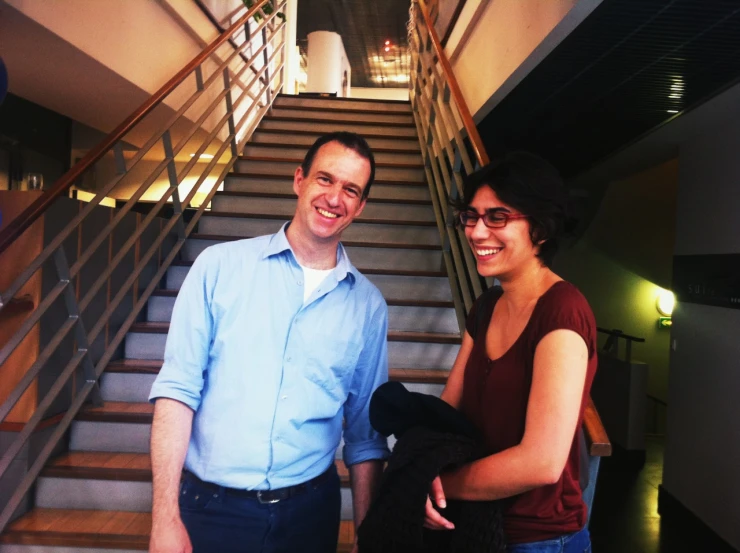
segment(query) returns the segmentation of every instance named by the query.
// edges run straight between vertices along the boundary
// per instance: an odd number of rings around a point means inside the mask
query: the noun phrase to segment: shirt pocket
[[[355,368],[357,364],[362,346],[360,342],[348,338],[340,337],[330,338],[326,337],[315,342],[309,350],[306,360],[306,376],[308,380],[316,385],[331,398],[338,401],[344,402],[348,394]]]

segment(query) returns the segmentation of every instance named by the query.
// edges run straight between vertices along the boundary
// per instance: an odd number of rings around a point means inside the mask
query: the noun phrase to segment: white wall
[[[517,83],[599,5],[602,0],[468,0],[445,48],[467,104],[476,121],[480,121]]]
[[[344,72],[347,71],[347,91],[350,92],[351,71],[341,36],[336,33],[328,31],[316,31],[308,34],[307,61],[308,65],[307,70],[308,77],[306,87],[306,92],[325,93],[336,93],[338,97],[343,97],[342,85]]]
[[[733,546],[740,550],[740,402],[738,398],[740,387],[740,310],[686,303],[679,304],[674,315],[672,335],[675,345],[670,362],[668,426],[663,483],[665,489]],[[722,123],[696,133],[681,145],[676,225],[676,255],[740,254],[740,218],[736,215],[740,201],[740,159],[737,154],[740,144],[740,114],[727,112]]]
[[[409,101],[409,88],[375,88],[353,87],[351,90],[351,98],[373,99]]]

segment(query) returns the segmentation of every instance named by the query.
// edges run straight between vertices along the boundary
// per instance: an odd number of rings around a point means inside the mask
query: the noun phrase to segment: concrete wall
[[[561,276],[577,285],[590,302],[599,326],[620,329],[628,334],[645,338],[645,344],[634,344],[632,357],[649,365],[648,393],[664,401],[667,399],[670,331],[657,327],[659,314],[656,308],[656,299],[660,289],[670,289],[674,238],[675,202],[678,179],[678,162],[674,160],[609,184],[600,207],[586,233],[573,248],[566,249],[556,257],[555,269]]]
[[[494,106],[507,93],[599,4],[602,0],[468,0],[445,47],[464,96],[472,114],[477,121],[481,120]]]
[[[677,306],[672,332],[673,348],[670,364],[668,427],[663,484],[665,489],[733,546],[740,549],[740,462],[740,403],[737,398],[740,387],[740,310],[684,303]],[[740,204],[740,161],[736,153],[740,145],[740,113],[726,111],[722,123],[696,133],[681,145],[676,225],[676,255],[740,254],[740,220],[737,216],[737,208]],[[725,275],[736,279],[738,275]]]

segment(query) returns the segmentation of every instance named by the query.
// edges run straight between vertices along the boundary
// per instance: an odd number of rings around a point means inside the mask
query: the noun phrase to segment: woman
[[[586,508],[581,495],[579,471],[579,442],[576,437],[596,368],[596,326],[592,312],[583,295],[549,268],[566,224],[566,194],[558,174],[548,163],[533,155],[520,152],[511,154],[477,171],[466,180],[463,199],[458,206],[459,219],[476,260],[479,275],[496,278],[502,286],[483,295],[471,309],[461,347],[441,398],[462,412],[482,431],[489,456],[444,474],[433,483],[431,496],[443,512],[439,514],[428,499],[425,526],[435,529],[449,529],[454,526],[443,517],[445,498],[476,501],[505,498],[504,523],[510,553],[585,553],[591,551]]]

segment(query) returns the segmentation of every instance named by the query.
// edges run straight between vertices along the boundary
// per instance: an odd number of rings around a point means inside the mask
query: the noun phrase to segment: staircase
[[[147,550],[151,518],[151,470],[148,452],[153,406],[147,403],[148,391],[161,366],[169,323],[177,292],[194,259],[206,246],[276,232],[295,210],[292,177],[309,145],[323,132],[346,129],[364,135],[376,154],[376,177],[364,212],[344,233],[343,240],[353,264],[381,290],[389,306],[389,353],[390,379],[403,382],[411,390],[439,395],[459,348],[460,336],[447,275],[444,271],[440,241],[409,102],[327,99],[278,96],[271,114],[266,115],[219,192],[182,249],[179,260],[170,267],[160,289],[148,300],[146,322],[134,323],[125,340],[125,358],[109,363],[100,382],[104,406],[84,408],[71,427],[68,452],[50,461],[35,484],[35,508],[9,525],[0,538],[0,553],[49,553],[131,551]],[[346,467],[336,460],[342,480],[342,521],[338,551],[350,551],[354,538],[351,501]]]

